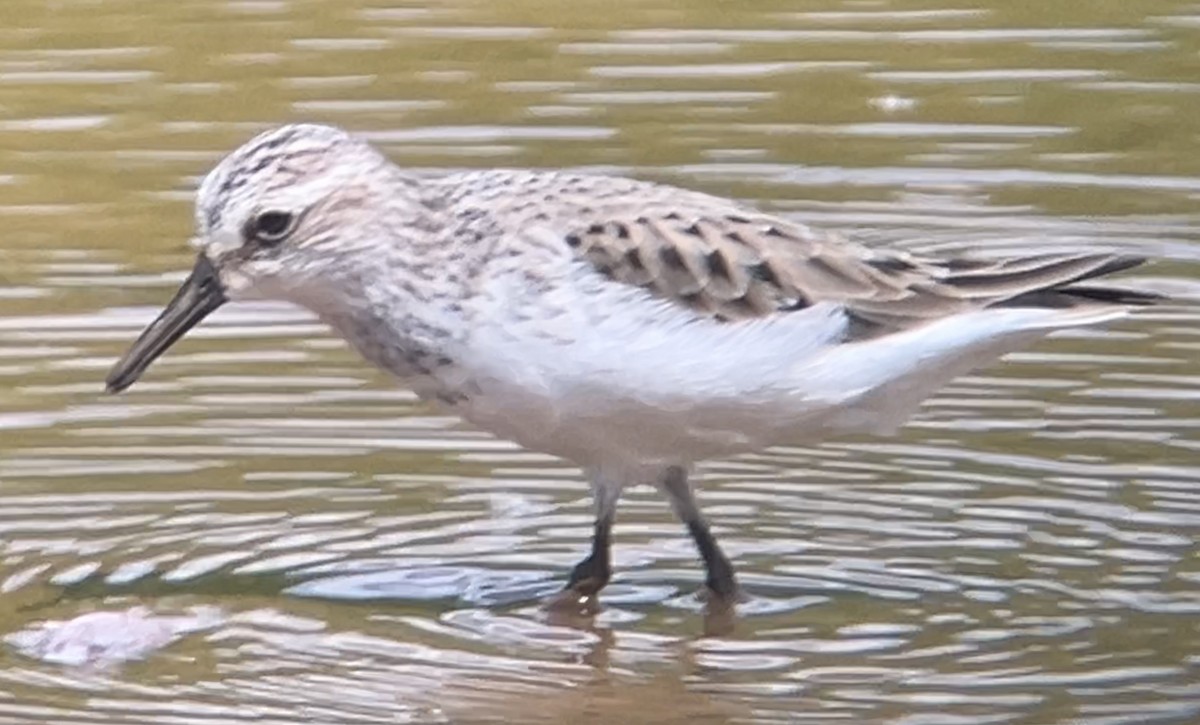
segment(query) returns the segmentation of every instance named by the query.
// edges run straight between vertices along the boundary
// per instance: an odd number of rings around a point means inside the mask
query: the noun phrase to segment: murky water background
[[[898,438],[791,447],[707,467],[706,507],[752,598],[733,634],[707,638],[694,592],[702,576],[689,540],[651,490],[626,496],[617,529],[617,577],[595,621],[551,622],[536,606],[587,548],[591,507],[575,470],[434,415],[361,363],[303,312],[276,305],[228,307],[119,399],[101,394],[103,374],[189,267],[190,196],[198,178],[224,153],[267,125],[305,118],[360,130],[409,167],[576,166],[690,185],[883,243],[982,250],[1057,245],[1131,249],[1162,257],[1139,281],[1196,297],[1200,254],[1200,5],[1175,0],[691,2],[192,0],[6,0],[0,7],[0,637],[0,723],[362,722],[593,721],[601,722],[1190,723],[1200,718],[1200,413],[1200,316],[1186,309],[1160,309],[1109,329],[1062,336],[944,390]],[[42,622],[143,607],[165,617],[199,617],[199,630],[125,666],[78,668],[23,655],[11,636]]]

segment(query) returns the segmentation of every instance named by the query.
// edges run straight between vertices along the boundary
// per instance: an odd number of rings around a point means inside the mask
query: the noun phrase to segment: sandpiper
[[[940,385],[1056,329],[1108,321],[1159,298],[1155,294],[1109,286],[1095,280],[1142,263],[1142,258],[1099,252],[1044,253],[995,259],[941,258],[862,246],[733,201],[665,185],[561,171],[489,170],[418,177],[395,165],[365,141],[335,127],[302,124],[280,127],[254,138],[221,161],[199,186],[195,214],[197,261],[181,289],[114,367],[106,381],[109,392],[124,391],[168,347],[227,300],[265,298],[290,301],[312,311],[366,358],[436,405],[525,447],[575,461],[586,471],[596,503],[592,552],[574,568],[558,602],[591,603],[610,578],[610,538],[618,497],[627,485],[649,483],[661,489],[699,548],[713,602],[732,602],[738,593],[734,571],[699,510],[688,477],[697,461],[757,450],[778,442],[815,441],[839,434],[888,432],[902,423]]]

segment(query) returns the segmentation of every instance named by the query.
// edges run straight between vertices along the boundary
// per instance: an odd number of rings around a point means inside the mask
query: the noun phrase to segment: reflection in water
[[[908,0],[760,4],[734,12],[724,3],[416,3],[148,3],[124,0],[46,8],[33,0],[8,0],[0,35],[0,483],[0,633],[141,605],[163,617],[219,606],[225,619],[117,669],[81,672],[0,648],[0,720],[18,722],[559,721],[569,713],[648,721],[1063,722],[1194,722],[1200,700],[1200,574],[1193,551],[1200,514],[1196,485],[1197,316],[1191,308],[1156,310],[1109,330],[1067,334],[946,388],[899,437],[781,448],[708,467],[703,501],[751,596],[733,633],[706,638],[692,545],[653,491],[633,491],[622,504],[614,553],[618,576],[596,617],[556,622],[535,606],[586,549],[592,511],[576,471],[432,414],[358,361],[302,311],[264,304],[223,309],[126,398],[101,396],[103,372],[181,279],[195,179],[225,151],[266,126],[301,118],[350,126],[414,169],[477,166],[567,166],[637,175],[739,198],[877,243],[983,252],[1040,246],[1134,249],[1165,258],[1135,281],[1194,300],[1200,158],[1195,153],[1195,8],[1175,0],[1024,4],[977,0],[945,8]]]
[[[156,615],[144,606],[122,610],[91,612],[67,621],[40,622],[37,626],[5,636],[4,641],[26,655],[46,662],[80,668],[107,668],[132,660],[145,658],[187,634],[215,627],[222,619],[220,612],[211,608],[194,610],[186,616]]]

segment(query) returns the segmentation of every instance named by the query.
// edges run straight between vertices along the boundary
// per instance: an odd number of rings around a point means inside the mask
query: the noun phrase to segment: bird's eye
[[[265,211],[252,218],[247,230],[247,237],[269,244],[278,243],[291,232],[295,221],[294,215],[280,211]]]

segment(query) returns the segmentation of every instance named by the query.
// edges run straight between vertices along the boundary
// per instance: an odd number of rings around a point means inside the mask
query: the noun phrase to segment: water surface
[[[198,178],[225,152],[269,125],[301,119],[337,123],[367,135],[399,163],[418,169],[512,166],[567,167],[634,175],[730,196],[877,244],[986,253],[1054,246],[1128,250],[1161,258],[1135,278],[1147,286],[1196,297],[1200,185],[1200,5],[1173,0],[781,2],[295,1],[6,3],[0,16],[0,636],[90,613],[147,609],[166,618],[219,610],[202,628],[122,667],[74,667],[0,648],[0,723],[397,722],[557,721],[582,716],[610,722],[1189,723],[1200,717],[1199,437],[1200,319],[1188,308],[1154,310],[1107,329],[1065,334],[944,389],[898,437],[791,446],[705,467],[704,504],[751,597],[733,634],[707,638],[695,591],[703,576],[688,539],[652,490],[627,494],[617,523],[616,579],[595,619],[550,620],[535,606],[587,549],[591,505],[577,470],[438,416],[363,364],[303,311],[273,304],[226,307],[121,398],[101,394],[103,374],[189,268],[190,199]]]

